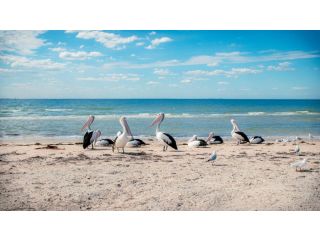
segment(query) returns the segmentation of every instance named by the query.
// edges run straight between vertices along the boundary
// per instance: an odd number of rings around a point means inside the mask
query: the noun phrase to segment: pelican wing
[[[235,132],[235,133],[240,135],[244,140],[245,142],[249,142],[249,140],[247,136],[244,132],[238,131]]]
[[[90,141],[93,134],[93,131],[87,131],[84,136],[83,141],[83,149],[86,149],[91,143]]]
[[[162,139],[166,144],[175,149],[178,150],[176,142],[174,138],[170,135],[166,133],[164,133],[162,134],[166,136]]]

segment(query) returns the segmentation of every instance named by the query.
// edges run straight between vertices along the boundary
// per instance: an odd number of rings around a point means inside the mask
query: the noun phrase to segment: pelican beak
[[[94,120],[94,116],[90,115],[88,119],[81,129],[82,132],[85,128],[90,128],[90,127]]]
[[[157,115],[157,116],[151,124],[150,127],[154,126],[154,125],[159,123],[161,120],[162,115],[161,117],[161,115]]]
[[[209,142],[212,138],[214,135],[213,133],[210,133],[206,141],[207,142]]]

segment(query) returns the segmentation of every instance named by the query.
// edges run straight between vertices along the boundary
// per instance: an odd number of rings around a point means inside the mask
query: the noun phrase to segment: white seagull
[[[215,151],[214,150],[207,161],[210,162],[214,163],[216,161],[217,157],[217,155]]]
[[[157,124],[156,133],[156,137],[158,140],[163,146],[163,151],[167,150],[168,146],[172,147],[173,149],[178,150],[177,145],[175,140],[170,134],[166,133],[160,131],[160,126],[163,120],[164,120],[165,114],[163,113],[158,113],[154,121],[152,122],[151,126],[153,126],[156,124]]]
[[[94,145],[98,139],[101,135],[101,131],[99,130],[94,130],[96,131],[91,130],[91,126],[95,118],[93,115],[89,115],[88,119],[81,129],[82,132],[84,129],[88,129],[87,130],[84,136],[83,141],[83,148],[86,149],[91,143],[92,145],[92,150],[94,147]]]
[[[299,145],[296,145],[294,152],[296,155],[300,155],[300,149]]]
[[[124,154],[124,148],[129,141],[133,138],[132,135],[132,134],[126,119],[125,117],[120,117],[119,122],[123,129],[123,133],[119,134],[119,131],[117,135],[118,135],[114,141],[114,144],[112,148],[113,152],[114,152],[115,147],[118,151],[119,153],[119,148],[122,148]]]
[[[242,142],[247,142],[251,143],[250,142],[247,136],[244,132],[241,132],[235,120],[233,119],[231,119],[231,123],[233,126],[233,130],[231,132],[232,139],[233,138],[237,140],[237,144],[240,144]]]
[[[300,160],[295,162],[291,164],[291,167],[295,167],[296,169],[297,172],[299,168],[299,171],[301,171],[301,169],[305,167],[307,163],[307,159],[305,158],[302,160]]]

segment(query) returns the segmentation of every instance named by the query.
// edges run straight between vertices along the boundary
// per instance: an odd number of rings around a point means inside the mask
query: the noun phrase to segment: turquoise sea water
[[[320,136],[320,100],[221,100],[205,99],[201,100],[187,99],[139,99],[125,100],[95,99],[45,100],[16,100],[0,99],[0,139],[32,137],[54,137],[77,138],[82,136],[80,129],[90,114],[97,116],[91,129],[101,129],[103,136],[114,136],[121,128],[118,121],[120,116],[126,116],[132,132],[135,136],[154,136],[155,128],[149,128],[150,124],[157,113],[164,112],[166,116],[161,129],[177,137],[188,137],[193,135],[206,136],[212,130],[218,135],[229,137],[232,129],[230,119],[235,117],[242,131],[250,135],[261,135],[266,137],[279,136],[306,136],[310,133],[315,136]]]

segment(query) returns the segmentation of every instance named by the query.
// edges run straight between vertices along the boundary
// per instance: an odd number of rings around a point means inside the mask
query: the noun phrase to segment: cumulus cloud
[[[124,37],[117,34],[107,32],[99,31],[78,31],[80,32],[75,32],[77,33],[76,37],[82,39],[92,39],[102,44],[106,47],[112,49],[121,49],[125,48],[125,45],[138,40],[138,37],[134,35],[128,37]],[[66,33],[73,33],[76,31],[66,31]]]
[[[247,74],[256,74],[261,72],[263,71],[259,69],[245,68],[232,68],[231,70],[227,70],[229,71],[219,69],[211,71],[199,70],[193,70],[185,72],[185,74],[189,75],[198,76],[217,76],[222,75],[228,77],[236,77],[240,75]]]
[[[66,49],[61,47],[58,47],[54,48],[50,48],[48,49],[54,52],[59,52],[66,51]]]
[[[138,42],[137,41],[136,46],[142,46],[146,43],[142,42]]]
[[[274,66],[271,65],[266,68],[270,71],[293,71],[294,69],[295,68],[291,67],[291,63],[289,62],[281,62],[283,63],[278,63],[278,65]]]
[[[156,85],[160,83],[156,81],[155,81],[149,81],[145,84],[150,85]]]
[[[23,68],[34,68],[47,69],[51,70],[60,69],[64,68],[66,64],[55,62],[50,59],[37,59],[37,60],[19,56],[9,55],[3,55],[5,56],[0,56],[0,60],[4,62],[14,68],[22,67]]]
[[[84,60],[89,59],[93,57],[99,57],[103,55],[99,52],[88,52],[82,51],[74,52],[62,51],[64,52],[60,52],[59,57],[63,59],[70,60]]]
[[[192,83],[192,80],[188,79],[183,80],[179,81],[184,84],[188,84]]]
[[[130,74],[115,73],[111,73],[113,74],[107,74],[102,76],[94,77],[84,77],[78,78],[78,80],[87,81],[109,81],[113,82],[124,81],[139,81],[140,79],[139,75],[138,74],[134,74],[128,73]]]
[[[163,69],[155,68],[153,73],[157,75],[164,76],[170,75],[170,71],[167,69]]]
[[[156,35],[156,33],[157,32],[153,31],[148,34],[150,35]]]
[[[160,37],[162,38],[157,38],[152,40],[150,45],[147,46],[146,49],[153,49],[160,45],[160,44],[173,41],[171,38],[167,37]]]
[[[44,31],[0,31],[0,51],[4,51],[15,52],[21,54],[26,55],[34,53],[34,49],[35,50],[46,44],[46,40],[39,38],[40,35],[44,33]]]

